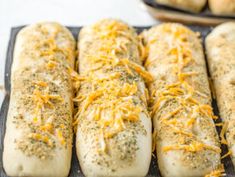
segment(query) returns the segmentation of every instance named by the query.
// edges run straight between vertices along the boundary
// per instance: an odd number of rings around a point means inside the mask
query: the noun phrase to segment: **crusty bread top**
[[[209,0],[209,6],[212,12],[212,13],[220,15],[235,15],[235,0]]]
[[[156,0],[158,3],[172,7],[180,9],[187,11],[193,12],[197,13],[200,12],[205,5],[207,1],[205,0]]]
[[[18,131],[18,135],[15,139],[16,147],[28,156],[32,155],[42,159],[48,158],[52,158],[54,150],[57,147],[71,148],[72,142],[72,105],[71,101],[72,93],[72,85],[69,72],[69,68],[73,68],[75,52],[75,42],[71,34],[67,29],[56,23],[39,23],[24,28],[18,34],[15,46],[11,77],[11,93],[10,108],[8,115],[7,125],[9,129],[6,131]],[[15,129],[11,129],[13,124]]]
[[[135,158],[135,154],[138,149],[136,135],[139,134],[146,136],[146,131],[140,120],[141,114],[145,114],[144,118],[148,117],[147,108],[147,100],[146,91],[142,77],[149,81],[153,78],[145,71],[141,64],[140,56],[138,46],[139,41],[137,35],[134,30],[126,24],[120,21],[111,19],[105,19],[91,26],[85,27],[81,30],[79,37],[79,71],[82,82],[80,90],[76,99],[79,103],[79,109],[76,116],[78,124],[78,131],[83,133],[83,134],[96,142],[92,143],[93,148],[92,152],[99,152],[93,158],[93,162],[103,166],[107,166],[111,164],[121,165],[125,165],[125,162],[132,162]],[[106,160],[111,158],[120,160],[115,162]],[[121,160],[124,164],[118,164]]]

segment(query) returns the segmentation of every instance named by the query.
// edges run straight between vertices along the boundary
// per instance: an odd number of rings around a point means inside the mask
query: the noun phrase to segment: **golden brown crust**
[[[197,13],[199,13],[205,5],[207,1],[205,0],[156,0],[156,2],[158,2],[160,4],[166,5],[172,7],[183,10],[192,12]]]
[[[149,85],[150,93],[152,101],[152,113],[154,124],[154,128],[156,132],[156,148],[160,170],[163,176],[177,176],[181,177],[190,175],[193,176],[201,176],[205,175],[215,168],[220,162],[220,150],[218,136],[212,119],[215,118],[211,106],[211,99],[202,46],[196,33],[185,27],[179,24],[167,23],[151,28],[150,30],[143,33],[145,44],[148,51],[148,56],[145,63],[145,67],[154,76],[154,82]]]
[[[212,12],[212,13],[220,15],[235,15],[235,0],[209,0],[209,6]]]

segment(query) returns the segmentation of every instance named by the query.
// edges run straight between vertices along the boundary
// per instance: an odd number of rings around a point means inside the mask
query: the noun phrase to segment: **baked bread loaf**
[[[209,0],[209,5],[210,9],[212,12],[213,13],[219,15],[235,15],[235,0]]]
[[[17,36],[14,51],[14,55],[11,73],[11,88],[10,103],[7,117],[6,130],[4,141],[3,160],[3,164],[6,174],[10,176],[27,176],[54,177],[67,176],[70,169],[72,141],[72,121],[73,101],[72,103],[73,93],[70,72],[74,65],[75,51],[75,42],[70,32],[62,26],[56,23],[40,23],[28,26],[22,29]]]
[[[197,13],[198,13],[202,10],[205,5],[207,1],[208,0],[156,0],[157,3],[168,6],[179,9],[192,12]]]
[[[78,110],[74,124],[77,125],[76,144],[77,155],[83,172],[85,176],[107,176],[112,177],[123,176],[145,176],[148,171],[151,159],[151,138],[152,132],[151,120],[147,112],[147,92],[143,78],[147,81],[151,81],[152,77],[141,65],[140,52],[138,48],[138,38],[136,32],[126,24],[120,21],[112,19],[104,19],[91,26],[84,27],[80,32],[78,40],[79,56],[79,79],[81,82],[81,86],[77,96],[74,101],[78,103]]]
[[[231,157],[234,165],[235,165],[235,138],[234,140],[235,134],[235,22],[228,22],[217,27],[207,36],[206,41],[206,47],[208,63],[210,72],[212,79],[216,97],[216,99],[221,117],[224,122],[224,133],[226,133],[226,137],[227,141],[222,137],[222,143],[227,144],[229,148],[229,153],[231,153]]]
[[[154,82],[149,85],[150,97],[152,100],[151,107],[153,119],[154,133],[154,139],[156,143],[156,151],[161,174],[165,177],[176,177],[203,176],[207,174],[211,171],[217,168],[220,163],[220,146],[218,137],[213,120],[214,117],[211,105],[211,97],[202,46],[197,34],[186,27],[179,24],[171,23],[167,23],[151,28],[150,30],[143,32],[143,38],[148,54],[145,64],[146,68],[154,78]]]

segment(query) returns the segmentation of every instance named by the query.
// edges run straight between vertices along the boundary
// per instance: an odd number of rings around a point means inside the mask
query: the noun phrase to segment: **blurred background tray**
[[[155,0],[142,0],[143,3],[147,10],[153,17],[162,21],[180,22],[183,23],[188,24],[207,25],[214,26],[227,21],[235,21],[235,15],[233,16],[225,16],[215,15],[210,12],[209,8],[207,4],[200,13],[194,13],[181,10],[163,5],[158,4]]]
[[[10,97],[10,89],[11,85],[10,81],[11,73],[11,67],[13,59],[13,54],[15,41],[17,34],[24,26],[19,26],[21,27],[16,27],[12,28],[11,32],[10,41],[9,39],[8,49],[6,57],[5,72],[5,92],[6,92],[5,96],[0,112],[0,177],[7,177],[7,176],[4,171],[3,167],[2,158],[3,147],[3,143],[5,132],[5,127],[8,109]],[[76,154],[76,149],[74,144],[73,146],[73,150],[71,166],[69,177],[84,177],[81,170]],[[147,177],[161,177],[160,172],[157,165],[157,160],[154,152],[152,156],[152,158],[150,168]],[[235,175],[234,169],[230,157],[225,157],[227,158],[222,159],[222,163],[224,164],[227,176],[228,177],[234,177]],[[190,28],[196,32],[200,32],[203,40],[203,42],[208,33],[212,30],[212,27],[207,27],[192,25],[188,25]],[[78,34],[81,28],[82,27],[68,27],[69,29],[72,33],[75,39],[77,39]],[[216,102],[217,101],[213,100],[212,104],[215,115],[219,116],[218,108],[217,107]],[[146,29],[148,29],[151,27],[135,27],[136,31],[139,33]],[[222,155],[224,155],[228,151],[226,146],[222,144]],[[221,127],[217,127],[218,134],[221,130]],[[221,122],[221,119],[219,119],[215,122]]]

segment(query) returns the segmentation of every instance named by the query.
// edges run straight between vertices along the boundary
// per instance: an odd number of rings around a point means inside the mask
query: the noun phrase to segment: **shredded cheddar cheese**
[[[215,125],[219,127],[222,127],[223,125],[222,121],[221,123],[216,123]]]
[[[166,152],[172,150],[185,150],[191,152],[195,152],[200,151],[205,149],[214,151],[220,153],[221,151],[221,149],[217,147],[207,145],[203,143],[198,142],[194,141],[196,142],[193,142],[188,145],[181,145],[167,146],[163,147],[163,151]]]
[[[221,157],[221,159],[223,159],[231,155],[232,155],[232,151],[230,149],[228,152]]]
[[[144,52],[143,50],[138,42],[138,37],[132,34],[128,26],[114,20],[104,25],[101,21],[92,27],[93,34],[100,43],[94,54],[90,52],[83,55],[88,62],[86,63],[87,71],[83,72],[83,76],[75,74],[72,70],[71,72],[73,80],[76,80],[80,82],[80,91],[73,100],[78,106],[78,110],[75,115],[75,119],[73,123],[75,127],[79,125],[80,120],[85,117],[91,121],[95,121],[99,127],[100,131],[97,140],[100,147],[97,152],[107,152],[107,148],[106,141],[126,129],[126,123],[135,123],[139,121],[141,111],[147,115],[149,115],[143,110],[147,105],[148,94],[146,90],[141,91],[139,81],[142,77],[147,82],[153,81],[153,77],[141,66],[135,62],[135,57],[131,58],[130,52],[128,46],[133,43],[136,45],[136,49],[140,51],[144,56]]]
[[[186,125],[189,127],[192,126],[195,122],[196,121],[194,117],[192,117],[187,121]]]
[[[58,129],[56,130],[58,138],[59,139],[61,144],[64,145],[65,144],[65,140],[63,135],[61,131]]]
[[[180,112],[181,109],[182,111],[182,107],[178,107],[178,108],[169,113],[161,118],[159,119],[163,120],[161,119],[165,120],[163,119],[168,119],[175,115],[176,114]]]
[[[18,148],[28,155],[33,155],[39,158],[44,159],[52,155],[52,149],[59,145],[57,141],[61,142],[61,145],[66,145],[71,142],[70,131],[69,127],[70,121],[70,103],[64,103],[63,97],[63,91],[68,91],[67,88],[70,88],[70,85],[63,85],[70,81],[69,74],[63,72],[63,70],[73,65],[74,51],[74,42],[72,38],[62,26],[55,23],[39,23],[30,27],[25,34],[25,43],[21,53],[25,56],[39,61],[39,65],[35,67],[30,67],[24,68],[28,77],[23,78],[24,84],[22,88],[28,89],[22,91],[30,94],[25,95],[23,94],[22,99],[23,103],[28,105],[24,118],[24,122],[15,121],[18,125],[24,124],[24,128],[29,128],[29,132],[20,138],[17,144]],[[76,76],[72,72],[71,81]],[[61,86],[57,84],[62,82]],[[21,77],[19,81],[23,81]],[[22,110],[20,106],[18,110]],[[67,111],[67,115],[63,113]],[[59,132],[57,137],[57,131]]]
[[[49,61],[46,66],[48,69],[54,69],[57,65],[58,64],[54,61]]]
[[[152,152],[154,152],[156,148],[157,134],[157,132],[155,128],[152,134]]]
[[[221,177],[226,176],[225,170],[223,165],[221,165],[223,164],[219,165],[217,169],[211,171],[209,174],[205,175],[205,177]]]
[[[52,132],[53,128],[53,125],[51,123],[47,123],[47,124],[40,126],[40,130],[45,131]]]
[[[53,105],[51,101],[49,100],[55,100],[62,101],[64,100],[60,97],[62,96],[56,95],[50,95],[47,93],[43,94],[43,93],[39,91],[40,90],[36,88],[33,93],[33,98],[37,106],[35,107],[40,108],[42,108],[44,104],[46,104],[50,106],[51,107],[53,107]]]
[[[46,82],[42,81],[38,81],[34,83],[36,84],[34,85],[44,87],[48,86],[48,84]]]
[[[222,131],[221,129],[220,135],[221,143],[227,145],[228,144],[226,138],[225,139],[225,134],[227,130],[228,126],[228,122],[225,122],[222,127]]]
[[[50,139],[46,136],[44,136],[40,134],[34,133],[32,133],[27,136],[32,139],[37,141],[41,141],[49,145],[49,146],[53,146],[52,141],[50,141]]]
[[[217,152],[221,152],[220,148],[206,143],[200,140],[193,134],[192,130],[194,125],[197,121],[197,119],[200,115],[212,119],[218,119],[213,113],[212,107],[209,105],[203,104],[198,100],[196,96],[204,98],[209,98],[206,94],[202,93],[198,90],[195,90],[193,86],[189,83],[194,75],[200,75],[201,73],[189,70],[188,71],[188,66],[195,63],[195,59],[193,58],[192,51],[186,38],[185,34],[190,35],[187,29],[179,27],[180,28],[171,28],[170,25],[166,25],[161,28],[165,32],[170,32],[166,42],[169,47],[168,53],[167,54],[173,65],[172,69],[173,75],[175,75],[177,79],[174,82],[164,85],[164,88],[160,88],[159,90],[153,90],[151,95],[154,99],[151,109],[151,115],[156,117],[162,125],[167,126],[175,133],[179,134],[182,140],[177,144],[163,147],[163,151],[166,152],[172,150],[183,150],[193,152],[204,150],[211,150]],[[161,113],[161,111],[165,104],[169,104],[174,101],[180,105],[172,110],[167,110],[165,114]],[[156,34],[152,34],[149,38],[146,47],[151,50],[152,44],[159,42]],[[147,67],[151,67],[150,64],[160,56],[152,56],[146,59],[145,66]],[[184,141],[184,137],[190,138],[192,142],[188,144]],[[181,119],[177,119],[178,116]]]
[[[145,79],[146,79],[147,82],[152,82],[153,80],[153,78],[151,74],[148,73],[150,72],[145,71],[145,69],[139,65],[135,63],[130,60],[126,59],[121,59],[121,62],[127,65],[133,69],[138,73]]]
[[[54,128],[52,124],[50,122],[42,124],[42,112],[45,107],[46,106],[47,106],[51,109],[53,109],[54,108],[52,100],[53,101],[63,101],[63,99],[61,96],[57,95],[52,95],[48,94],[48,84],[45,82],[41,81],[37,81],[36,83],[35,81],[35,86],[36,86],[33,92],[32,98],[35,104],[35,107],[33,120],[32,120],[35,125],[39,124],[39,130],[43,132],[48,132],[51,134],[53,134]],[[49,137],[45,137],[40,134],[31,134],[30,137],[34,139],[37,139],[46,143],[50,146],[52,146],[52,141],[47,138]],[[45,88],[45,91],[42,91],[38,88],[40,87]]]

